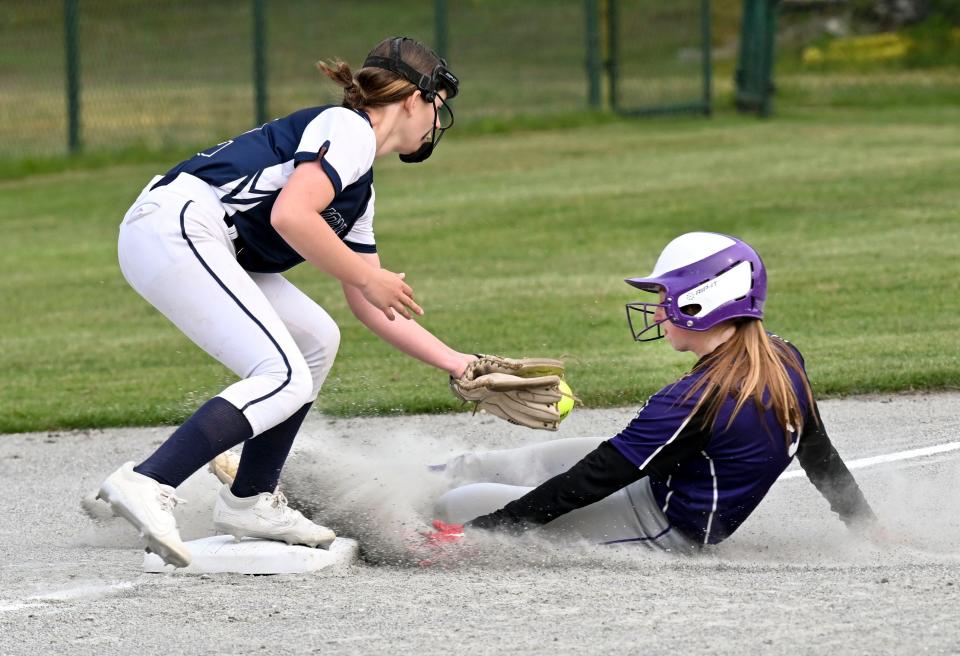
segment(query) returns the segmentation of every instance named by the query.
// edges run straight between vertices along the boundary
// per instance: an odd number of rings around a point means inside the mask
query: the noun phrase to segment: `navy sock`
[[[220,453],[250,438],[253,431],[246,417],[233,405],[221,397],[214,397],[205,403],[182,425],[147,459],[135,467],[134,471],[152,478],[163,484],[177,487],[191,475]]]
[[[300,427],[312,403],[307,403],[291,416],[282,422],[254,438],[244,443],[243,449],[237,474],[230,491],[237,497],[250,497],[265,492],[273,492],[279,480],[281,471]]]

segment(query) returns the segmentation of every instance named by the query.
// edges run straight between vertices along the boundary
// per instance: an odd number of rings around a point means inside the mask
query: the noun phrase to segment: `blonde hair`
[[[801,364],[794,350],[778,337],[768,335],[764,329],[762,321],[757,319],[741,319],[734,323],[735,331],[732,337],[718,347],[701,366],[703,373],[686,394],[683,400],[688,400],[702,390],[694,411],[704,410],[703,418],[705,426],[713,426],[724,403],[730,396],[737,399],[726,428],[730,426],[744,405],[752,399],[761,415],[768,409],[772,409],[779,425],[784,431],[786,444],[790,446],[792,432],[800,433],[803,428],[804,418],[801,406],[788,371],[790,369],[799,374],[809,408],[813,405],[812,392]],[[764,395],[770,395],[765,404]]]
[[[342,106],[352,109],[383,106],[404,100],[418,89],[416,85],[391,71],[376,67],[363,67],[354,75],[347,62],[337,59],[329,62],[319,61],[316,65],[319,70],[344,90]],[[400,55],[403,61],[418,72],[429,75],[441,61],[435,53],[424,45],[411,39],[404,39],[400,47]],[[382,41],[370,52],[368,56],[386,57],[390,55],[393,38],[389,38]]]

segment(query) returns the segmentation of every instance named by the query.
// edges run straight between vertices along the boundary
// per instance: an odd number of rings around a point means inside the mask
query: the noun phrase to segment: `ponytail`
[[[316,65],[326,76],[343,89],[343,97],[342,106],[352,109],[359,109],[367,105],[367,97],[358,81],[354,76],[349,65],[340,59],[330,63],[319,61]]]
[[[339,59],[329,63],[321,61],[316,64],[319,69],[338,86],[342,87],[344,92],[342,106],[351,109],[360,109],[383,106],[404,100],[416,90],[415,85],[384,69],[369,67],[360,69],[355,76],[348,64]]]

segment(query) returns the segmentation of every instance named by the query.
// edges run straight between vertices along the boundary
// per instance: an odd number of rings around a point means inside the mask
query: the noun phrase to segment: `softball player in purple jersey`
[[[459,83],[441,58],[415,40],[397,37],[379,43],[355,76],[344,62],[318,66],[345,91],[342,106],[311,107],[273,121],[202,152],[150,181],[127,213],[120,228],[118,260],[129,284],[199,346],[241,378],[207,402],[144,462],[126,463],[104,481],[98,494],[145,535],[148,548],[178,567],[189,564],[190,554],[181,541],[171,509],[180,501],[173,490],[204,464],[233,445],[245,443],[234,484],[221,490],[214,509],[214,525],[222,532],[317,546],[330,545],[335,534],[291,509],[274,489],[293,440],[331,367],[339,344],[339,330],[326,311],[280,275],[303,260],[341,281],[349,308],[372,332],[409,355],[459,377],[474,356],[455,351],[409,318],[422,312],[403,276],[380,267],[373,231],[374,197],[373,159],[396,152],[405,163],[425,161],[454,120],[447,102],[457,94]]]
[[[786,341],[764,331],[762,320],[767,278],[762,260],[748,244],[727,235],[699,232],[682,235],[665,247],[649,277],[627,279],[632,286],[659,295],[659,301],[627,304],[628,321],[636,342],[665,338],[675,350],[695,353],[699,358],[690,372],[653,395],[630,423],[614,438],[571,438],[510,450],[464,454],[442,467],[453,481],[485,481],[454,488],[438,499],[436,532],[428,536],[434,542],[457,541],[462,534],[483,530],[519,534],[541,525],[544,532],[581,536],[602,543],[641,543],[668,550],[687,551],[726,540],[747,519],[794,457],[840,518],[853,528],[876,528],[874,514],[825,432],[798,350]]]

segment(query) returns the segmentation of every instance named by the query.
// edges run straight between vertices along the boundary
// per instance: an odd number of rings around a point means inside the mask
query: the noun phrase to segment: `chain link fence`
[[[0,110],[0,155],[64,153],[70,141],[70,66],[77,71],[76,114],[79,123],[73,140],[86,150],[140,147],[149,148],[201,143],[216,135],[248,129],[252,120],[253,101],[250,3],[215,0],[199,3],[182,0],[166,0],[161,5],[147,0],[36,1],[6,0],[1,4],[3,40],[0,68],[4,97]],[[71,4],[76,9],[74,26],[67,20]],[[74,57],[68,57],[72,32],[75,36]]]
[[[402,33],[441,49],[464,84],[455,105],[458,123],[495,123],[520,116],[533,118],[604,108],[669,105],[691,88],[697,96],[703,84],[699,65],[689,65],[700,53],[699,0],[406,0],[358,0],[348,3],[305,0],[88,0],[4,0],[0,5],[0,158],[131,149],[193,147],[222,140],[259,123],[306,106],[339,101],[339,89],[314,69],[316,59],[342,58],[358,68],[368,49],[385,37]],[[590,94],[591,73],[610,71],[618,38],[621,62],[617,97],[607,83],[602,94]],[[614,11],[622,18],[614,33],[588,34],[591,25],[603,27],[605,17],[590,13]],[[71,87],[70,67],[74,67],[76,87]]]
[[[265,121],[306,106],[339,102],[340,91],[314,68],[317,59],[342,58],[357,68],[368,50],[387,35],[408,35],[433,45],[445,55],[464,85],[455,103],[458,125],[492,129],[521,117],[528,123],[597,109],[639,114],[669,111],[709,112],[715,95],[723,107],[732,106],[734,76],[743,83],[754,70],[758,89],[774,91],[774,106],[811,107],[851,104],[942,103],[960,101],[960,0],[931,0],[931,5],[958,5],[952,13],[941,8],[924,24],[889,34],[863,37],[873,27],[856,22],[858,3],[845,0],[409,0],[354,0],[350,3],[297,0],[1,0],[0,5],[0,160],[13,161],[34,156],[58,156],[71,151],[97,152],[193,148],[216,143]],[[746,67],[750,29],[744,31],[751,8],[776,13],[776,70],[771,83],[773,48],[761,67]]]
[[[615,2],[609,28],[614,40],[613,57],[616,68],[612,77],[615,86],[612,92],[612,105],[618,112],[630,114],[650,114],[679,111],[711,113],[712,37],[711,7],[707,0],[673,0],[669,2],[645,2],[641,0],[620,0]]]

